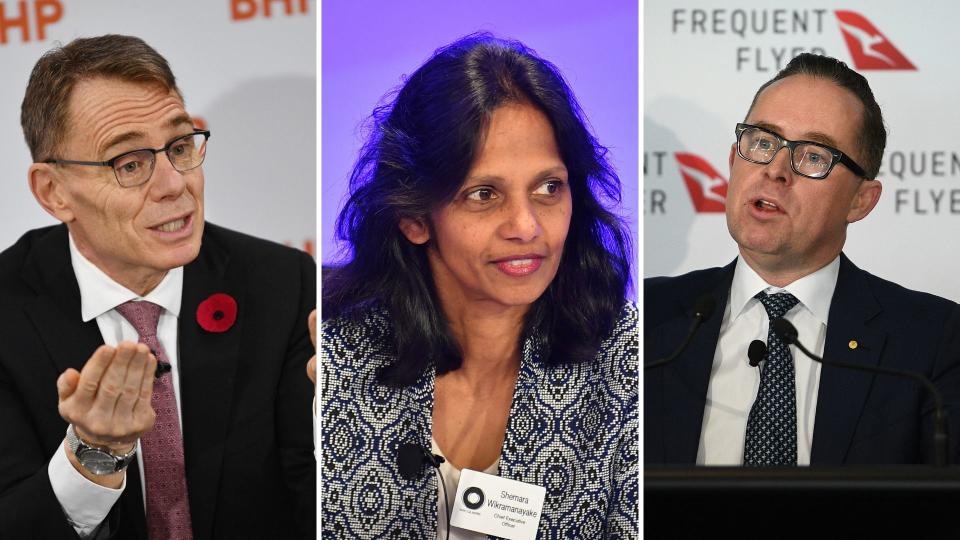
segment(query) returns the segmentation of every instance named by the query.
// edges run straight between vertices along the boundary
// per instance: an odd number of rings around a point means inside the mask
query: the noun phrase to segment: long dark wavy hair
[[[452,201],[475,159],[479,141],[495,109],[507,103],[527,103],[539,108],[550,120],[568,176],[573,205],[570,226],[556,277],[526,315],[521,340],[535,333],[541,340],[547,365],[591,361],[622,310],[629,282],[630,242],[621,218],[607,210],[604,203],[619,203],[620,183],[601,146],[587,128],[585,117],[573,94],[556,67],[519,42],[499,39],[484,33],[470,35],[440,49],[402,85],[389,102],[376,108],[371,119],[371,132],[350,177],[351,194],[337,220],[337,237],[352,250],[348,263],[323,270],[322,311],[323,319],[359,313],[374,306],[386,308],[392,322],[396,361],[379,372],[381,383],[397,387],[410,385],[432,365],[440,375],[461,366],[460,349],[451,334],[435,289],[426,251],[430,246],[410,243],[398,228],[401,217],[429,222],[430,213]]]

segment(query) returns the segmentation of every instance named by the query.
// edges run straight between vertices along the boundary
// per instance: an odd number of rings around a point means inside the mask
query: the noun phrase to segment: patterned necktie
[[[153,429],[141,436],[141,443],[146,491],[146,515],[150,539],[192,540],[192,533],[190,509],[186,482],[182,436],[172,381],[172,373],[168,370],[155,380],[151,403],[157,417]],[[146,301],[129,301],[115,308],[135,329],[139,336],[139,342],[146,344],[153,352],[159,363],[168,363],[168,359],[157,337],[157,327],[162,307]]]
[[[762,369],[758,394],[749,414],[747,425],[743,461],[744,466],[791,466],[797,464],[797,422],[794,367],[792,357],[788,347],[774,331],[771,324],[768,330],[766,360]],[[761,292],[755,296],[763,305],[771,322],[782,317],[799,302],[795,297],[786,292],[771,295]]]

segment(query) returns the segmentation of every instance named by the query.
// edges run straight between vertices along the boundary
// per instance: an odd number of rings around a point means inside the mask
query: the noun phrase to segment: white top
[[[146,300],[164,307],[159,320],[157,336],[170,363],[173,385],[178,411],[180,411],[180,398],[177,335],[177,324],[181,303],[183,279],[183,267],[178,267],[169,271],[157,287],[143,298],[113,280],[82,255],[77,248],[71,234],[69,241],[71,260],[80,291],[82,321],[87,322],[95,318],[105,344],[115,346],[122,341],[138,342],[138,334],[131,324],[113,308],[130,300]],[[67,456],[67,450],[62,443],[49,462],[48,473],[54,493],[61,505],[68,520],[81,537],[88,537],[105,518],[125,488],[125,480],[119,489],[106,488],[88,480],[71,465]],[[144,480],[142,459],[137,459],[140,476]],[[145,481],[141,481],[141,494],[145,501]],[[138,454],[142,455],[140,446],[138,442]]]
[[[818,356],[823,356],[829,311],[839,271],[839,256],[828,265],[782,288],[769,285],[740,257],[737,261],[733,280],[724,312],[709,382],[697,458],[697,465],[742,465],[747,419],[759,390],[760,370],[749,365],[747,351],[750,343],[757,338],[766,343],[769,325],[767,313],[760,301],[752,297],[762,291],[772,294],[786,290],[800,301],[784,317],[798,329],[798,340]],[[789,346],[795,367],[796,387],[798,465],[809,465],[820,377],[820,364],[808,358],[794,346]]]
[[[443,483],[446,487],[447,501],[444,507],[444,493],[443,486],[438,482],[438,500],[437,539],[442,540],[446,539],[447,529],[450,512],[453,506],[461,473],[461,469],[456,468],[447,460],[434,439],[431,436],[431,452],[444,458],[444,462],[440,465],[439,469],[443,479]],[[451,527],[449,536],[450,540],[484,540],[488,538],[487,534],[471,531],[457,527]],[[500,459],[499,455],[493,463],[480,472],[497,476]]]

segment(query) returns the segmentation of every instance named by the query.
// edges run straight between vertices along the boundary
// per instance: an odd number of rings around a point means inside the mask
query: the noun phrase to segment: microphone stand
[[[935,466],[944,468],[948,463],[948,441],[946,415],[941,394],[929,379],[920,373],[878,366],[871,366],[834,360],[826,360],[814,354],[799,342],[796,328],[787,319],[780,318],[771,323],[775,332],[789,344],[795,345],[809,358],[822,364],[870,373],[876,373],[909,378],[919,383],[927,389],[933,397],[935,405],[934,416],[934,429],[933,438]]]
[[[704,295],[697,299],[693,312],[693,320],[686,336],[678,348],[666,357],[656,360],[644,365],[645,370],[665,365],[676,359],[687,347],[701,325],[711,316],[715,306],[715,302],[712,296],[708,295]]]

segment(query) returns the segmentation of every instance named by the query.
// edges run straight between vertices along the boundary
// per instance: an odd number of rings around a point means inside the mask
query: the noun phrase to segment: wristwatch
[[[81,465],[88,471],[95,475],[105,475],[114,473],[124,470],[133,459],[136,453],[137,444],[128,453],[118,456],[111,453],[108,449],[90,446],[78,437],[71,423],[67,428],[66,437],[67,445],[77,458]]]

